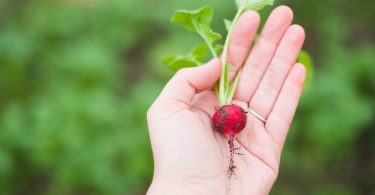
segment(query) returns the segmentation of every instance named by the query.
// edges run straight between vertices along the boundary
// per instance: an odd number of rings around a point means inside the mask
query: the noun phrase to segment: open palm
[[[293,15],[291,10],[285,6],[280,6],[274,10],[266,23],[256,44],[251,48],[260,20],[259,15],[252,10],[242,15],[233,32],[228,53],[228,61],[232,65],[231,74],[232,79],[238,70],[243,66],[243,72],[240,79],[233,103],[245,108],[249,107],[268,120],[264,123],[249,113],[246,128],[236,136],[235,146],[240,147],[239,152],[244,155],[235,155],[235,164],[237,168],[233,176],[228,176],[229,158],[229,147],[226,137],[214,131],[211,124],[211,118],[217,108],[218,104],[214,93],[211,88],[220,76],[220,63],[219,59],[214,59],[204,66],[180,70],[168,83],[148,112],[148,122],[155,164],[153,182],[149,190],[150,194],[268,194],[277,177],[281,153],[288,130],[296,109],[303,86],[303,82],[306,74],[302,64],[294,64],[304,40],[304,32],[301,26],[291,24]]]

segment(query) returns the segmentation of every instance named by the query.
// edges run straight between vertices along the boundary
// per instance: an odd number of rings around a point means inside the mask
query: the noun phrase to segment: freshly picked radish
[[[233,158],[236,151],[235,152],[234,141],[234,136],[245,128],[247,120],[247,118],[246,113],[244,109],[236,105],[232,104],[233,105],[225,105],[219,108],[215,113],[212,118],[212,123],[214,127],[215,130],[223,134],[229,135],[228,136],[228,143],[230,147],[230,163],[228,171],[231,175],[235,173],[235,167]]]
[[[227,136],[230,149],[230,164],[227,172],[231,175],[235,174],[234,154],[237,154],[234,144],[235,135],[242,131],[245,128],[247,120],[247,114],[244,109],[231,103],[238,83],[241,72],[240,69],[232,82],[229,77],[229,73],[231,66],[227,61],[227,56],[230,40],[234,26],[244,12],[251,9],[254,10],[259,10],[268,5],[272,5],[274,0],[235,0],[238,10],[233,20],[224,20],[225,27],[228,31],[224,45],[216,44],[222,37],[221,35],[213,31],[210,27],[213,16],[213,9],[210,7],[205,7],[195,10],[180,10],[176,12],[172,18],[171,23],[180,24],[188,30],[199,34],[202,38],[205,44],[198,44],[188,55],[173,55],[165,57],[163,61],[168,67],[176,70],[187,67],[199,66],[207,60],[209,51],[214,58],[221,56],[222,71],[219,83],[215,87],[215,92],[219,103],[219,107],[212,117],[212,121],[213,129],[222,134]]]
[[[226,134],[230,136],[233,136],[243,130],[246,125],[247,118],[246,113],[244,109],[236,105],[232,104],[233,105],[225,105],[219,108],[215,113],[212,118],[212,122],[215,129],[216,130],[221,133]]]

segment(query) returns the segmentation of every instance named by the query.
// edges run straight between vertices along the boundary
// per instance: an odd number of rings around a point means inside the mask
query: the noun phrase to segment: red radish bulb
[[[228,142],[230,149],[230,163],[229,167],[228,172],[230,176],[235,174],[235,171],[236,167],[234,164],[234,154],[241,154],[235,151],[239,149],[240,148],[235,148],[234,145],[234,136],[245,128],[247,120],[247,118],[246,111],[242,108],[236,105],[232,104],[233,105],[225,105],[219,108],[214,114],[212,118],[212,122],[215,130],[223,134],[229,135],[228,136]]]
[[[233,135],[238,133],[243,130],[246,125],[247,118],[246,113],[244,109],[236,105],[232,104],[233,105],[226,105],[219,108],[215,113],[212,118],[212,122],[215,129],[216,130],[221,133],[229,135]]]

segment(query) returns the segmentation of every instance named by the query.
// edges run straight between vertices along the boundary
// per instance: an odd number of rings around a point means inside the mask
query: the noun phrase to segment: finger
[[[264,75],[248,106],[266,119],[273,106],[277,98],[283,84],[293,63],[294,64],[303,44],[305,35],[304,31],[302,27],[298,25],[291,25],[283,37],[271,62]]]
[[[295,64],[291,70],[283,86],[279,96],[269,116],[265,125],[267,131],[277,144],[282,148],[289,128],[295,113],[304,85],[304,81],[306,76],[306,71],[305,67],[301,64]]]
[[[273,11],[267,21],[263,29],[259,38],[246,61],[246,62],[243,68],[243,71],[238,84],[238,88],[235,95],[235,99],[245,102],[249,102],[250,99],[257,87],[274,54],[277,47],[283,35],[291,23],[293,18],[293,12],[289,7],[285,6],[280,6]]]
[[[195,95],[203,91],[211,88],[219,78],[221,73],[221,67],[219,59],[213,59],[205,65],[197,67],[189,68],[185,68],[178,71],[167,84],[158,98],[157,102],[173,101],[189,107]]]
[[[240,68],[244,62],[247,56],[259,25],[260,21],[260,17],[258,13],[254,11],[248,11],[243,14],[235,25],[232,34],[228,50],[228,60],[227,58],[228,63],[232,65],[231,70],[230,68],[229,78],[233,79]]]

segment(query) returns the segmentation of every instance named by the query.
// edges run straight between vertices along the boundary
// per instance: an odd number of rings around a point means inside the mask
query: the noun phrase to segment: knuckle
[[[258,40],[259,45],[260,47],[265,49],[265,51],[268,51],[268,49],[273,48],[271,49],[277,48],[278,44],[278,42],[274,41],[269,38],[268,39],[268,35],[261,34]]]
[[[179,69],[176,73],[176,76],[179,77],[184,77],[190,72],[190,68],[183,68]]]

